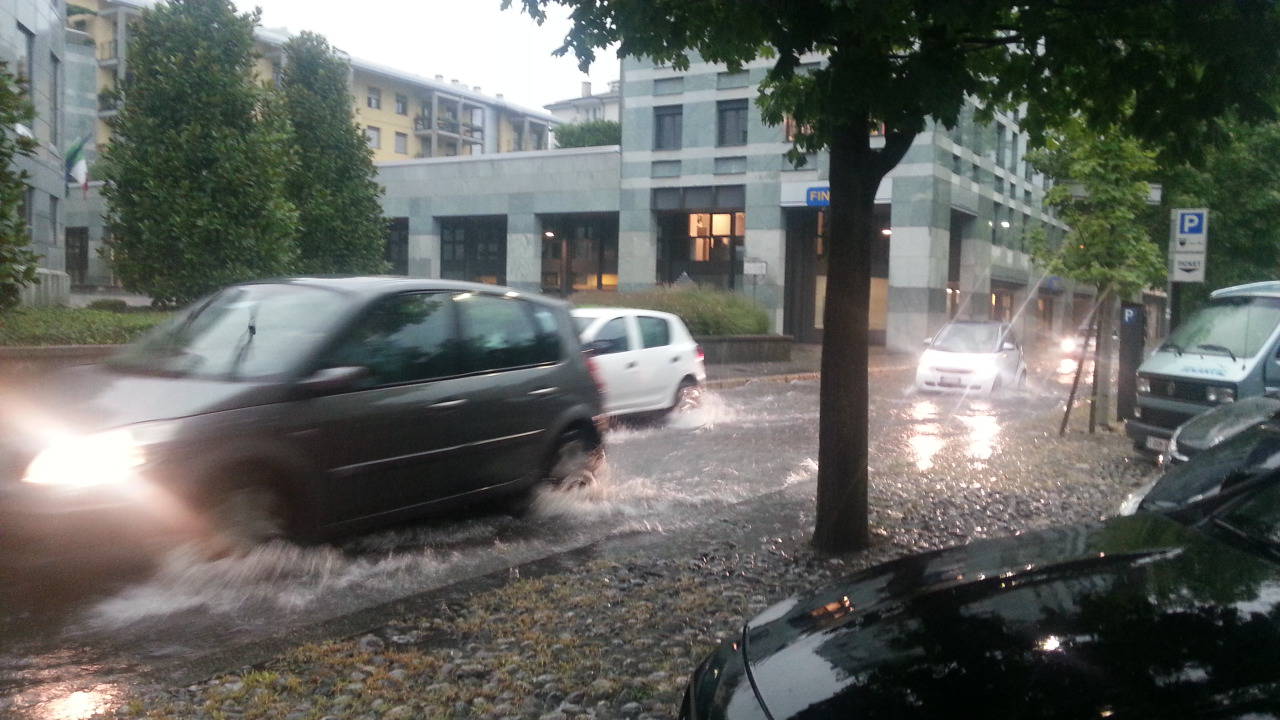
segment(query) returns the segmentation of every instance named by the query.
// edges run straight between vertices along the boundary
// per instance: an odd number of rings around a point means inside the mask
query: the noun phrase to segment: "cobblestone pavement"
[[[272,548],[254,564],[213,569],[180,564],[78,612],[73,628],[95,627],[113,639],[144,633],[173,639],[175,623],[195,637],[264,625],[298,629],[324,620],[324,593],[378,599],[370,588],[400,583],[413,591],[414,601],[317,632],[300,630],[265,654],[261,645],[223,648],[221,668],[252,664],[205,681],[196,671],[153,673],[119,683],[84,679],[47,686],[42,693],[10,700],[9,710],[37,717],[85,717],[111,707],[122,717],[291,718],[523,717],[671,717],[694,662],[766,604],[858,568],[910,552],[1105,516],[1153,469],[1131,456],[1123,435],[1055,434],[1062,385],[1053,377],[1027,391],[991,400],[917,395],[906,391],[910,371],[896,371],[874,385],[871,505],[874,548],[848,558],[820,560],[806,548],[816,470],[816,382],[755,383],[713,395],[706,409],[666,425],[615,430],[610,437],[610,476],[574,494],[545,494],[528,520],[482,518],[373,535],[337,549]],[[526,566],[522,543],[544,552],[566,537],[588,541],[584,553]],[[453,580],[413,585],[451,562],[470,571]],[[0,673],[23,675],[0,664]]]

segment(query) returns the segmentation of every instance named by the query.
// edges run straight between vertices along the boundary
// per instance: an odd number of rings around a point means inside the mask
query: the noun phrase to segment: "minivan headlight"
[[[130,431],[121,429],[85,435],[74,435],[54,442],[39,453],[30,463],[22,480],[27,483],[68,488],[78,488],[127,482],[135,478],[135,470],[145,462],[144,453]]]
[[[1151,391],[1150,379],[1145,377],[1138,377],[1136,383],[1136,388],[1139,393],[1149,394]]]
[[[1209,386],[1206,390],[1206,398],[1209,403],[1220,404],[1234,402],[1236,398],[1234,388]]]

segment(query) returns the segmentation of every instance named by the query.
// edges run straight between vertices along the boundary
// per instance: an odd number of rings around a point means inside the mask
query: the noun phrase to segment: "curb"
[[[708,389],[715,390],[736,388],[755,381],[787,383],[785,382],[820,380],[821,372],[812,372],[781,374],[772,374],[719,379],[705,381],[704,386]],[[886,366],[869,368],[869,373],[892,371],[901,371],[913,369],[915,365],[903,365],[899,366]]]

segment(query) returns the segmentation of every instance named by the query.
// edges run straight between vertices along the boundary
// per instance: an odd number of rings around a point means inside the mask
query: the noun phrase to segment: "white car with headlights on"
[[[1025,384],[1027,371],[1024,354],[1010,326],[1006,323],[990,321],[954,321],[947,324],[925,342],[926,347],[920,359],[916,375],[916,387],[921,390],[975,393],[990,393],[1008,387],[1020,387]]]

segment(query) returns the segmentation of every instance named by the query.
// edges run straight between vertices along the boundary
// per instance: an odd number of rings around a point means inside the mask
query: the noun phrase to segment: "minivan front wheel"
[[[244,481],[219,492],[213,496],[208,512],[208,534],[206,545],[209,554],[215,557],[244,555],[268,541],[284,538],[287,534],[286,508],[283,496],[264,479],[256,480]]]

